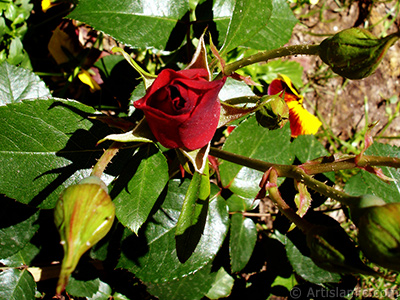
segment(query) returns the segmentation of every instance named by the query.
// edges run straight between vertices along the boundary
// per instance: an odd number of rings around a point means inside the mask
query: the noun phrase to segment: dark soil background
[[[341,77],[331,73],[326,68],[319,58],[312,56],[302,56],[295,59],[304,66],[303,83],[310,82],[312,87],[306,95],[307,99],[311,101],[330,127],[335,135],[345,140],[350,138],[355,132],[363,129],[365,125],[364,99],[367,99],[368,107],[368,122],[380,121],[371,132],[375,135],[379,134],[389,119],[386,110],[386,100],[393,96],[400,96],[400,43],[396,42],[388,51],[382,62],[374,74],[362,80],[346,80]],[[395,16],[395,12],[391,13],[397,1],[371,1],[367,0],[351,1],[341,1],[328,0],[320,2],[316,5],[303,6],[299,11],[301,24],[296,25],[290,44],[312,44],[321,42],[329,34],[334,34],[342,30],[353,27],[359,27],[368,29],[377,37],[385,36],[398,30],[400,22],[400,15]],[[398,137],[396,139],[380,139],[378,141],[400,146],[400,118],[396,118],[382,136]],[[397,104],[390,104],[391,109],[394,113]],[[390,26],[385,24],[393,22]]]

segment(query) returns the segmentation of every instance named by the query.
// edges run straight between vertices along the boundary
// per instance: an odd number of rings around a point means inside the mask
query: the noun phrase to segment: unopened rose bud
[[[310,250],[310,256],[314,263],[321,268],[329,271],[344,274],[351,274],[356,273],[361,274],[376,275],[378,274],[365,265],[361,260],[359,256],[359,252],[352,241],[346,233],[340,226],[334,227],[329,227],[321,225],[322,226],[315,226],[309,230],[306,236],[307,238],[307,244]]]
[[[342,31],[329,38],[326,39],[320,44],[319,55],[322,60],[331,67],[334,72],[346,78],[353,79],[362,79],[372,74],[376,69],[389,48],[399,39],[400,35],[396,33],[383,38],[379,39],[366,30],[358,28],[351,28]]]
[[[108,193],[105,185],[97,176],[91,176],[81,181],[79,184],[70,186],[62,193],[56,205],[54,215],[55,223],[59,232],[64,251],[64,256],[56,291],[57,295],[61,294],[67,284],[70,275],[76,267],[82,255],[105,236],[112,226],[115,215],[115,207]]]
[[[256,119],[258,123],[262,126],[271,130],[282,128],[286,124],[289,119],[289,110],[288,106],[283,98],[275,96],[273,96],[269,101],[258,110],[256,112]],[[259,100],[264,101],[266,97],[272,97],[270,96],[264,96]]]
[[[358,237],[361,250],[369,260],[391,270],[400,271],[400,203],[389,203],[389,204],[378,206],[371,206],[363,209],[360,212],[357,224],[359,231]]]

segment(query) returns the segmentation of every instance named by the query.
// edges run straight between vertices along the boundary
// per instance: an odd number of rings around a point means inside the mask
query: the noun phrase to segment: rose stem
[[[346,205],[349,205],[360,199],[360,197],[351,196],[343,192],[328,186],[310,176],[315,174],[367,166],[386,166],[400,168],[400,159],[398,158],[374,156],[362,156],[359,161],[355,163],[356,155],[346,159],[328,163],[295,165],[285,165],[275,164],[254,159],[232,153],[212,147],[211,146],[209,154],[224,160],[264,172],[268,171],[272,167],[277,172],[277,176],[293,178],[305,184],[309,187],[326,196],[337,200]]]
[[[271,168],[268,179],[268,182],[272,185],[268,189],[269,194],[269,198],[276,204],[281,212],[303,232],[307,232],[308,229],[312,227],[311,223],[310,223],[296,214],[294,210],[285,202],[280,193],[277,187],[277,183],[278,173],[274,168]]]
[[[110,146],[102,155],[93,168],[92,172],[91,173],[92,176],[96,176],[100,178],[109,163],[123,145],[125,143],[119,142],[113,142]]]
[[[280,57],[298,55],[318,55],[319,44],[315,45],[294,45],[266,51],[261,51],[253,55],[244,58],[226,65],[223,70],[223,75],[228,76],[232,75],[235,71],[246,66],[256,63],[261,62]],[[222,77],[222,74],[219,75]]]

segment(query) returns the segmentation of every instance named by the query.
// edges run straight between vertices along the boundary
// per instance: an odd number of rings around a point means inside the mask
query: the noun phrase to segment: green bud
[[[362,262],[360,258],[359,253],[355,245],[346,233],[340,226],[333,227],[321,226],[313,226],[306,234],[307,244],[310,250],[310,256],[314,263],[321,268],[333,272],[344,274],[355,274],[353,273],[372,275],[378,275],[375,271],[371,269]]]
[[[61,294],[67,284],[70,275],[76,267],[82,255],[105,236],[112,226],[115,215],[115,207],[108,193],[105,185],[97,176],[91,176],[81,181],[79,184],[70,186],[64,190],[56,204],[54,215],[55,223],[59,232],[64,251],[64,256],[56,291],[57,295]]]
[[[377,38],[369,32],[363,29],[357,28],[351,28],[342,31],[329,38],[325,39],[319,46],[319,55],[322,60],[331,67],[334,72],[346,78],[353,79],[362,79],[372,74],[376,69],[389,48],[400,38],[400,33],[398,32],[381,39]]]
[[[274,95],[271,99],[264,104],[260,109],[256,111],[256,119],[258,123],[262,126],[271,130],[282,128],[286,123],[289,119],[289,110],[288,106],[283,98]],[[272,97],[270,96],[264,96],[259,100],[264,102],[266,97]]]
[[[360,213],[358,221],[359,235],[358,233],[359,244],[362,251],[368,259],[386,268],[397,271],[400,271],[400,203],[391,203],[386,205],[376,206],[371,206],[363,209]]]

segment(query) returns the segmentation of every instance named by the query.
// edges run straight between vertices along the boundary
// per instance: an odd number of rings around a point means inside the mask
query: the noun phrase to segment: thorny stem
[[[125,143],[119,142],[113,142],[110,146],[103,154],[97,162],[93,168],[91,175],[96,176],[100,178],[109,163],[123,145]]]
[[[255,54],[236,61],[228,64],[224,67],[222,75],[229,76],[233,74],[237,70],[244,67],[255,63],[267,61],[270,59],[287,56],[300,55],[316,55],[318,52],[319,44],[315,45],[294,45],[266,51],[261,51]]]
[[[232,162],[246,167],[265,172],[272,168],[276,171],[278,177],[286,177],[293,178],[320,193],[326,196],[337,200],[346,205],[350,205],[361,198],[359,197],[352,196],[328,186],[312,177],[311,175],[333,171],[356,168],[356,167],[377,166],[384,166],[400,168],[400,158],[373,156],[367,156],[365,155],[357,158],[358,162],[356,164],[356,155],[344,159],[340,159],[332,162],[323,162],[307,163],[299,166],[293,165],[284,165],[271,163],[258,160],[239,155],[215,148],[211,146],[209,154],[218,158]]]

